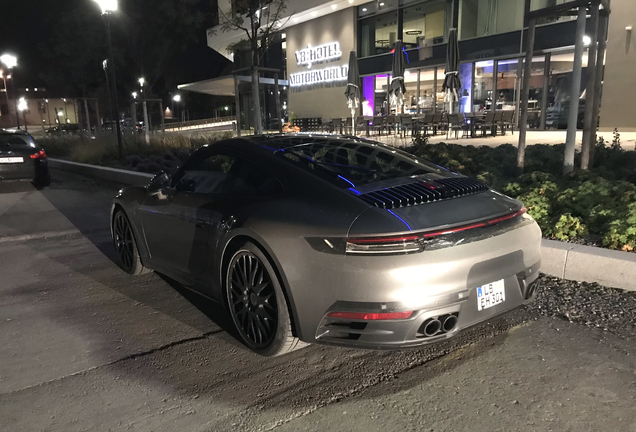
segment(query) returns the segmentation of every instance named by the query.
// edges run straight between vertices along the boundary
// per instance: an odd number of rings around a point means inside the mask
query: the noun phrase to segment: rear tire
[[[286,354],[306,345],[293,335],[289,311],[280,282],[272,265],[262,251],[252,243],[246,242],[235,251],[226,269],[225,288],[227,306],[235,326],[244,344],[258,354],[265,356],[275,356]]]
[[[50,186],[51,181],[50,172],[47,171],[45,174],[40,174],[35,176],[34,183],[37,188],[41,188]]]
[[[117,254],[119,258],[121,268],[126,272],[132,275],[142,275],[152,271],[143,266],[139,254],[136,240],[133,233],[131,223],[123,210],[117,210],[114,215],[112,224],[112,232],[113,240]]]

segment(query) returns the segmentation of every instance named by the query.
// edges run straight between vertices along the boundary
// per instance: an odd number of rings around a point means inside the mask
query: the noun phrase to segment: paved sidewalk
[[[444,135],[429,136],[429,143],[436,143],[443,142],[453,144],[470,145],[478,147],[485,146],[495,147],[506,144],[518,145],[519,134],[516,130],[514,134],[508,133],[504,135],[470,138],[459,138],[455,139],[454,134],[448,138]],[[526,145],[543,144],[563,144],[566,140],[566,131],[561,130],[557,131],[527,131]],[[393,135],[388,136],[384,135],[383,136],[371,135],[369,138],[384,142],[400,147],[411,144],[412,139],[409,135],[405,138],[397,138]],[[626,150],[635,150],[636,146],[636,133],[632,132],[620,133],[620,140],[622,148]],[[613,132],[599,132],[598,136],[603,137],[608,145],[613,141]],[[582,138],[582,131],[577,131],[576,147],[580,150]],[[363,133],[358,135],[362,137],[366,137]]]

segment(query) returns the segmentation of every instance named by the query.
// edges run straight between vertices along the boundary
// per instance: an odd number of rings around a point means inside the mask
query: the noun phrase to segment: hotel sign
[[[310,69],[313,63],[322,62],[334,59],[339,59],[342,55],[340,48],[339,42],[331,42],[325,44],[313,47],[310,45],[306,48],[295,52],[295,54],[297,65],[302,66],[306,65]]]
[[[348,65],[328,67],[327,68],[293,73],[289,75],[290,86],[293,87],[305,86],[322,83],[347,80],[348,69]],[[342,55],[339,42],[331,42],[322,45],[314,46],[309,45],[305,48],[295,52],[296,61],[298,66],[307,66],[308,70],[315,63],[319,63],[331,60],[340,59]]]

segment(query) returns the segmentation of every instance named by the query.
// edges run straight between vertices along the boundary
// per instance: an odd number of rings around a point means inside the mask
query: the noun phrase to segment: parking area
[[[633,409],[636,398],[636,347],[634,327],[619,326],[627,331],[614,331],[617,316],[602,317],[614,326],[570,322],[558,296],[464,333],[440,345],[402,351],[369,351],[313,346],[273,359],[259,357],[242,346],[234,337],[227,315],[220,307],[156,273],[136,278],[124,274],[117,266],[108,228],[110,201],[121,186],[54,170],[52,186],[38,191],[28,182],[0,183],[0,430],[10,432],[109,430],[170,431],[327,431],[418,431],[481,430],[636,431]],[[633,298],[616,295],[617,307]]]

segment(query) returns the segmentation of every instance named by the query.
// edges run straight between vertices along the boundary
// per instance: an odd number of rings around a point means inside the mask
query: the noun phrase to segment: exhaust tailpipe
[[[442,326],[441,322],[437,319],[431,319],[429,322],[424,325],[424,335],[428,337],[434,336],[435,335],[441,330]]]
[[[454,314],[453,314],[446,316],[442,323],[442,329],[444,333],[450,332],[454,329],[457,323],[458,319]]]

